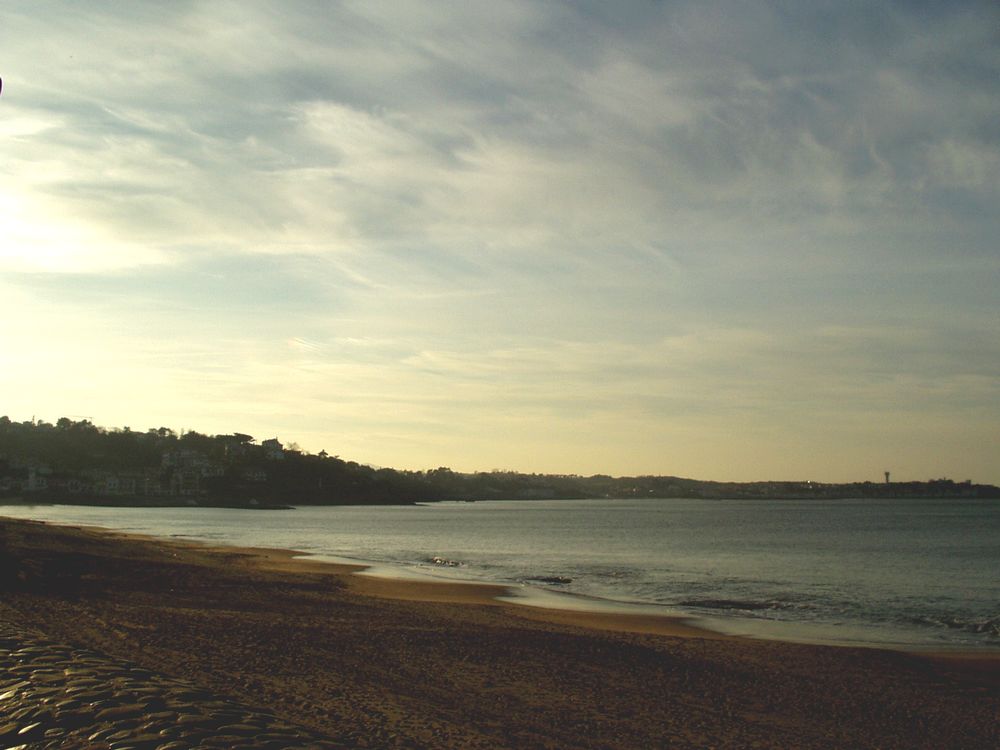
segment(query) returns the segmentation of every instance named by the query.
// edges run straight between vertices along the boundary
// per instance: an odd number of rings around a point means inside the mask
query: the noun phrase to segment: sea
[[[682,616],[707,629],[758,638],[921,650],[1000,651],[1000,501],[983,499],[825,500],[583,499],[563,500],[444,502],[405,506],[298,507],[289,511],[198,508],[111,508],[49,505],[0,507],[0,515],[217,544],[294,549],[322,560],[366,564],[366,574],[499,583],[508,587],[508,599],[524,605]]]

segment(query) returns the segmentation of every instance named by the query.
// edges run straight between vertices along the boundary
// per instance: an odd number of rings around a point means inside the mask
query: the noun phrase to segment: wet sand
[[[104,662],[157,690],[167,687],[217,710],[218,715],[159,694],[160,732],[171,732],[166,714],[198,713],[185,720],[199,739],[190,747],[222,747],[558,748],[994,748],[1000,745],[1000,659],[981,655],[922,655],[872,649],[817,646],[722,637],[667,618],[544,610],[497,602],[503,587],[453,585],[352,575],[356,569],[297,559],[288,551],[212,548],[0,518],[0,640],[19,671],[18,689],[0,691],[0,735],[32,725],[39,744],[47,728],[53,732],[48,747],[81,747],[59,739],[55,696]],[[113,694],[100,719],[85,705],[75,706],[78,737],[94,721],[92,748],[184,746],[184,740],[156,739],[141,702],[115,711]],[[243,732],[219,743],[223,719]],[[62,664],[82,652],[91,666]],[[142,744],[133,737],[141,726],[148,730]],[[131,682],[124,700],[144,688]],[[298,745],[287,743],[287,733],[298,733]],[[126,713],[130,728],[113,723]]]

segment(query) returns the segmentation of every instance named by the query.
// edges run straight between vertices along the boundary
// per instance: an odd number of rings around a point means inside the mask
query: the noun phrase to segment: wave
[[[916,624],[938,627],[944,627],[949,629],[977,635],[984,635],[990,638],[1000,638],[1000,616],[981,618],[963,618],[952,616],[926,617],[913,618]]]
[[[600,581],[608,580],[616,583],[625,582],[629,582],[640,579],[644,574],[643,572],[634,568],[624,568],[589,565],[584,569],[587,576]]]
[[[425,558],[424,562],[443,567],[463,567],[465,563],[440,556],[434,556],[429,558]]]
[[[560,576],[532,576],[521,579],[524,583],[533,583],[552,584],[563,585],[572,583],[572,578]]]
[[[705,599],[689,599],[677,602],[678,606],[718,610],[755,611],[767,611],[801,609],[804,605],[775,599],[759,600],[747,600],[716,598],[707,598]]]

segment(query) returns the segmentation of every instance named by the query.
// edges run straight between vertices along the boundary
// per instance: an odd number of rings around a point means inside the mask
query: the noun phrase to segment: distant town
[[[505,499],[525,500],[599,497],[632,498],[636,497],[724,499],[891,498],[1000,498],[1000,487],[944,478],[895,483],[887,471],[883,480],[836,484],[807,481],[716,482],[669,476],[627,477],[533,474],[504,471],[461,473],[444,467],[423,471],[403,471],[360,464],[323,451],[313,455],[275,437],[259,441],[247,434],[206,435],[192,430],[180,434],[166,427],[137,431],[127,428],[104,429],[85,419],[60,418],[54,424],[43,421],[16,422],[0,416],[0,503],[47,503],[124,506],[203,506],[257,508],[281,508],[302,505],[402,504],[439,501]]]

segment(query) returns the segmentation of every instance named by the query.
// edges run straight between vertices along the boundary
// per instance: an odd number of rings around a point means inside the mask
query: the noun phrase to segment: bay
[[[682,614],[719,631],[767,638],[911,648],[1000,650],[1000,503],[994,500],[954,499],[886,500],[814,500],[590,499],[586,500],[451,502],[412,506],[300,507],[291,511],[249,511],[203,508],[138,509],[67,506],[5,506],[2,515],[230,545],[289,548],[322,558],[372,563],[376,574],[433,576],[455,580],[490,581],[510,586],[514,598],[527,605]]]

